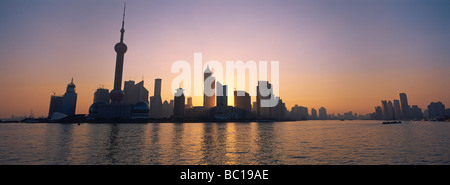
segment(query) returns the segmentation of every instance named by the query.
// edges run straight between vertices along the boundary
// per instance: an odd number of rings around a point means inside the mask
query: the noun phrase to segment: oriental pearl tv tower
[[[127,50],[127,46],[123,43],[124,34],[125,30],[124,29],[124,24],[125,14],[126,2],[124,5],[122,27],[120,31],[121,33],[120,42],[116,44],[114,48],[117,54],[116,59],[115,77],[114,80],[114,88],[110,93],[110,95],[111,103],[115,104],[119,104],[122,100],[124,95],[123,91],[121,89],[121,85],[123,69],[124,55],[125,54]]]

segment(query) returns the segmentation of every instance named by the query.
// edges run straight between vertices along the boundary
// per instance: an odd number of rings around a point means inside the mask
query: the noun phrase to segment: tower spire
[[[123,16],[122,25],[121,31],[120,29],[121,35],[120,42],[123,43],[124,31],[125,33],[124,26],[125,13],[126,7],[126,1],[124,4]]]

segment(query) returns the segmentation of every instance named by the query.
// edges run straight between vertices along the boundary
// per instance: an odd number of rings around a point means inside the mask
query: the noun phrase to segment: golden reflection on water
[[[188,164],[213,165],[278,164],[449,164],[450,143],[448,133],[450,126],[446,123],[418,122],[407,122],[397,125],[385,125],[372,121],[341,122],[337,121],[304,121],[306,122],[222,123],[160,123],[136,124],[0,124],[0,164],[175,164],[179,165]]]

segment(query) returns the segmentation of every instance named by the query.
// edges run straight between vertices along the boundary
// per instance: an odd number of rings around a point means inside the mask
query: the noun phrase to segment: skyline
[[[280,95],[286,103],[288,109],[296,104],[310,108],[326,107],[329,114],[351,111],[361,114],[371,113],[381,99],[395,99],[396,93],[407,92],[409,103],[424,108],[432,101],[439,101],[449,105],[450,83],[445,79],[450,79],[450,33],[450,8],[440,5],[435,1],[429,4],[422,2],[360,2],[348,1],[356,11],[349,13],[344,5],[333,2],[303,2],[284,1],[275,3],[269,1],[256,5],[254,1],[239,2],[235,1],[219,2],[196,1],[182,2],[141,2],[127,1],[127,29],[126,40],[129,50],[125,58],[123,81],[145,79],[147,89],[153,94],[154,79],[163,78],[161,93],[163,101],[173,99],[169,83],[178,74],[170,74],[170,65],[177,60],[185,60],[192,64],[194,52],[201,51],[204,56],[204,61],[211,60],[225,61],[230,60],[280,60]],[[114,50],[112,45],[117,42],[121,17],[122,1],[74,2],[47,2],[39,3],[2,1],[0,21],[6,22],[6,30],[0,37],[3,42],[1,53],[0,85],[2,89],[0,117],[27,115],[31,109],[37,115],[47,115],[51,93],[62,94],[67,81],[72,77],[77,85],[78,99],[76,113],[81,114],[86,113],[92,101],[95,90],[101,85],[111,90],[114,65]],[[193,97],[194,106],[203,104],[202,97]],[[313,10],[330,10],[319,14]],[[206,10],[205,16],[197,10]],[[306,19],[299,15],[310,15]],[[374,16],[381,11],[385,14]]]

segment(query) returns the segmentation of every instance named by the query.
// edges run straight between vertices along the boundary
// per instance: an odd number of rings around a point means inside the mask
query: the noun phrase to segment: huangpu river
[[[330,121],[265,122],[235,123],[158,123],[136,124],[72,124],[40,123],[31,124],[21,123],[6,123],[0,124],[0,164],[23,164],[27,165],[52,164],[62,165],[81,164],[133,164],[156,165],[181,165],[185,164],[196,165],[204,164],[219,165],[298,165],[309,164],[318,165],[389,164],[398,165],[421,164],[450,164],[450,122],[441,122],[405,121],[400,124],[383,125],[380,121]]]

